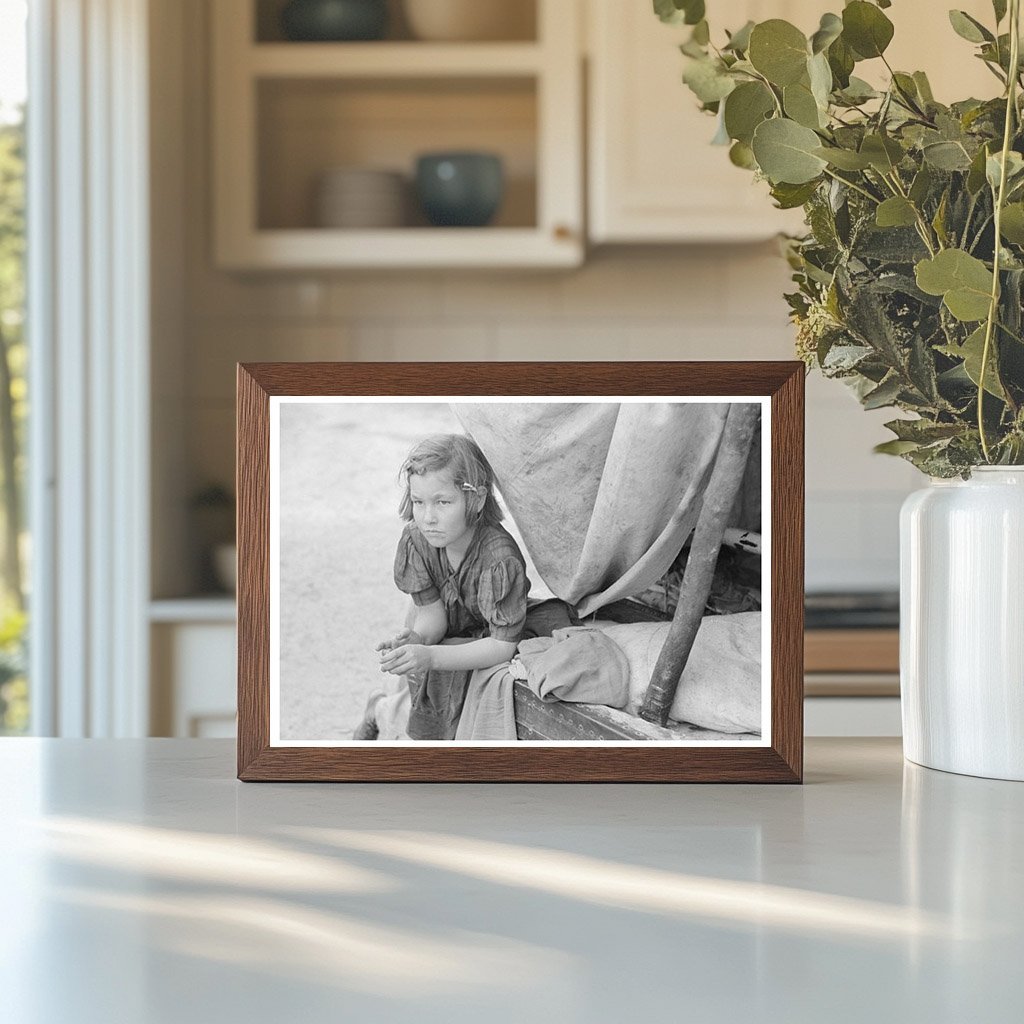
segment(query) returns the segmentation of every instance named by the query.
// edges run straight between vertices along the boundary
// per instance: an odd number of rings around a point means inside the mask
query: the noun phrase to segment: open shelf
[[[433,151],[474,150],[498,154],[504,167],[505,195],[491,226],[467,229],[470,235],[502,228],[535,228],[537,224],[537,121],[535,79],[500,80],[345,80],[270,80],[259,83],[257,103],[258,171],[258,229],[263,230],[326,230],[317,222],[315,197],[322,174],[336,167],[361,167],[398,172],[405,177],[407,196],[404,226],[378,229],[390,233],[430,227],[415,198],[414,178],[417,156]]]
[[[583,260],[581,75],[577,5],[560,0],[521,0],[530,11],[530,39],[500,42],[434,43],[412,41],[399,25],[399,37],[379,42],[303,43],[280,41],[278,0],[220,0],[212,7],[214,107],[212,122],[215,196],[213,229],[216,262],[226,269],[385,267],[562,267],[579,265]],[[504,175],[503,201],[491,224],[477,228],[432,228],[420,210],[412,185],[419,155],[453,151],[492,153],[501,157]],[[327,172],[356,168],[400,173],[405,179],[410,202],[400,216],[388,207],[377,222],[398,225],[356,230],[324,226],[317,212],[317,193]],[[361,207],[351,223],[367,223],[370,212]]]
[[[477,77],[537,74],[541,69],[543,53],[534,43],[456,43],[382,42],[378,43],[313,43],[300,45],[289,43],[268,44],[250,48],[248,61],[253,75],[260,78],[283,77],[333,77],[337,76],[395,78],[442,74],[447,77],[465,75]]]
[[[504,25],[499,37],[502,42],[536,41],[538,35],[537,0],[502,0],[502,10],[498,13]],[[270,44],[286,41],[289,46],[299,45],[304,48],[315,44],[285,40],[280,15],[289,0],[244,0],[249,4],[254,4],[252,8],[254,16],[253,27],[249,38],[259,44]],[[384,40],[361,42],[354,45],[374,47],[394,41],[406,41],[418,43],[406,12],[406,0],[388,0],[388,22]],[[564,3],[569,0],[558,0]]]

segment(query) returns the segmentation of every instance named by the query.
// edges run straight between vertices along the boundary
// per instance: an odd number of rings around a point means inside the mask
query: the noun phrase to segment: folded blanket
[[[516,659],[525,671],[527,685],[543,700],[598,704],[620,708],[625,706],[629,699],[629,664],[622,650],[602,631],[589,627],[570,627],[555,630],[551,637],[538,637],[520,642]]]

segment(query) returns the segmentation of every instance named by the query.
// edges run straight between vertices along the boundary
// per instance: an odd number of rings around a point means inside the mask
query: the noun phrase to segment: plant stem
[[[972,254],[989,224],[992,220],[992,214],[987,214],[982,222],[980,227],[977,232],[974,239],[967,251]]]
[[[991,463],[991,454],[984,422],[984,401],[986,377],[991,350],[994,326],[997,319],[999,292],[1001,225],[1001,217],[1005,198],[1008,156],[1011,145],[1013,123],[1016,112],[1016,90],[1018,83],[1019,53],[1019,16],[1020,0],[1010,0],[1010,18],[1009,31],[1011,48],[1010,57],[1010,71],[1007,83],[1006,110],[998,191],[995,198],[993,271],[989,310],[985,332],[978,386],[978,415],[979,435],[986,462]]]
[[[850,181],[837,175],[826,167],[823,172],[833,179],[861,194],[878,206],[880,200],[867,191],[865,189]]]
[[[1024,345],[1024,338],[1012,330],[1000,320],[1001,321],[997,321],[997,327],[1014,339]]]
[[[921,212],[915,204],[911,202],[898,176],[898,172],[894,168],[891,175],[882,175],[883,180],[887,181],[897,194],[911,205],[917,221],[917,232],[928,250],[930,255],[934,257],[936,252],[931,240],[931,233],[928,225]],[[936,237],[935,242],[941,247],[941,241]]]
[[[781,101],[776,93],[774,88],[767,78],[755,71],[754,74],[757,79],[761,81],[768,90],[775,104],[776,112],[779,117],[785,117]]]

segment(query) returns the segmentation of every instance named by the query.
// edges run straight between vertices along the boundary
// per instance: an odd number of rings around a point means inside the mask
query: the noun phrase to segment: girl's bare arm
[[[454,644],[444,643],[433,648],[430,653],[431,668],[465,670],[488,668],[510,661],[515,653],[516,645],[511,642],[501,641],[489,637],[462,643]]]
[[[416,606],[410,628],[420,636],[422,644],[431,645],[439,643],[445,636],[448,627],[447,616],[443,602],[438,601],[428,605]]]

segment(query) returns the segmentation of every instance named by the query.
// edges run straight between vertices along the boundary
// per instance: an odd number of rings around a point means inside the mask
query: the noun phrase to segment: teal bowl
[[[418,159],[416,167],[416,191],[425,215],[433,226],[478,227],[487,225],[494,217],[500,207],[504,194],[504,172],[501,158],[494,154],[478,152],[446,152],[426,154]]]
[[[387,0],[291,0],[281,11],[281,26],[286,39],[294,41],[367,41],[381,39],[386,32],[388,17]]]

